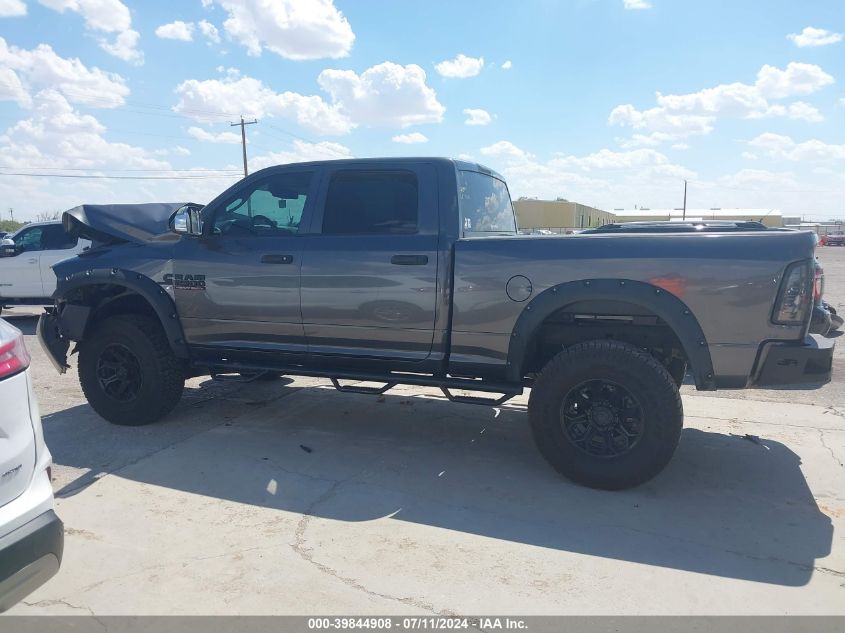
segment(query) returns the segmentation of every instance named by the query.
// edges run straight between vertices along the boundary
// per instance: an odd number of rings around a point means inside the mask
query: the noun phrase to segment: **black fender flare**
[[[174,301],[161,285],[145,275],[136,272],[115,268],[91,268],[59,278],[56,291],[53,296],[54,300],[65,300],[68,294],[83,287],[102,284],[121,286],[138,294],[151,305],[161,324],[172,350],[177,357],[186,359],[190,357]],[[68,327],[76,334],[75,341],[81,336],[91,315],[90,308],[78,317],[81,323],[59,323],[62,330],[66,332]],[[74,305],[67,303],[66,308]],[[59,321],[63,320],[60,314]]]
[[[693,313],[681,299],[666,290],[645,282],[622,279],[591,279],[564,283],[548,288],[531,300],[525,307],[516,322],[510,339],[506,372],[508,380],[518,382],[523,381],[523,367],[531,340],[543,321],[556,311],[575,302],[587,300],[599,300],[618,301],[634,304],[653,312],[672,329],[682,345],[699,390],[714,390],[716,386],[709,347],[702,328]]]

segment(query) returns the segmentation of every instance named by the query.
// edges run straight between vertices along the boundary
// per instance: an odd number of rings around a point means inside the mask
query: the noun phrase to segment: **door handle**
[[[32,264],[37,263],[38,260],[35,258],[30,258],[32,259],[28,259],[27,262],[28,263]]]
[[[293,261],[293,255],[271,254],[266,254],[260,258],[261,263],[272,264],[291,264]]]
[[[428,262],[428,255],[395,255],[391,257],[391,264],[400,265],[426,265]]]

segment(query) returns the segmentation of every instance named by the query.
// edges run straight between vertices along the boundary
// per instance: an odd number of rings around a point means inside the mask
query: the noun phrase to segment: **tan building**
[[[702,209],[688,208],[684,217],[683,209],[657,209],[641,208],[639,209],[613,209],[613,214],[616,222],[661,221],[680,221],[685,217],[686,221],[706,221],[710,220],[739,221],[760,221],[767,226],[774,227],[782,227],[784,223],[781,211],[776,209],[744,208],[720,208]]]
[[[576,229],[600,226],[614,221],[614,215],[606,211],[574,202],[558,200],[521,199],[514,201],[514,207],[517,217],[518,226],[520,230],[540,229],[548,229],[558,233],[563,229]]]

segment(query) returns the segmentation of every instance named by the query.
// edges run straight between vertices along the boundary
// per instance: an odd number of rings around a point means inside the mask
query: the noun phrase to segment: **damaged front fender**
[[[42,347],[47,353],[49,359],[53,365],[60,374],[64,374],[70,366],[67,361],[67,354],[69,349],[70,343],[69,339],[62,336],[58,317],[55,308],[44,313],[40,316],[37,328],[37,337]]]

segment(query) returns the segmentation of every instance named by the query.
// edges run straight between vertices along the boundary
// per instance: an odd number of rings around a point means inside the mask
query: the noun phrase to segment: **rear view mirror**
[[[185,205],[174,213],[170,221],[170,230],[175,234],[198,236],[202,234],[201,219],[200,208],[193,205]]]

